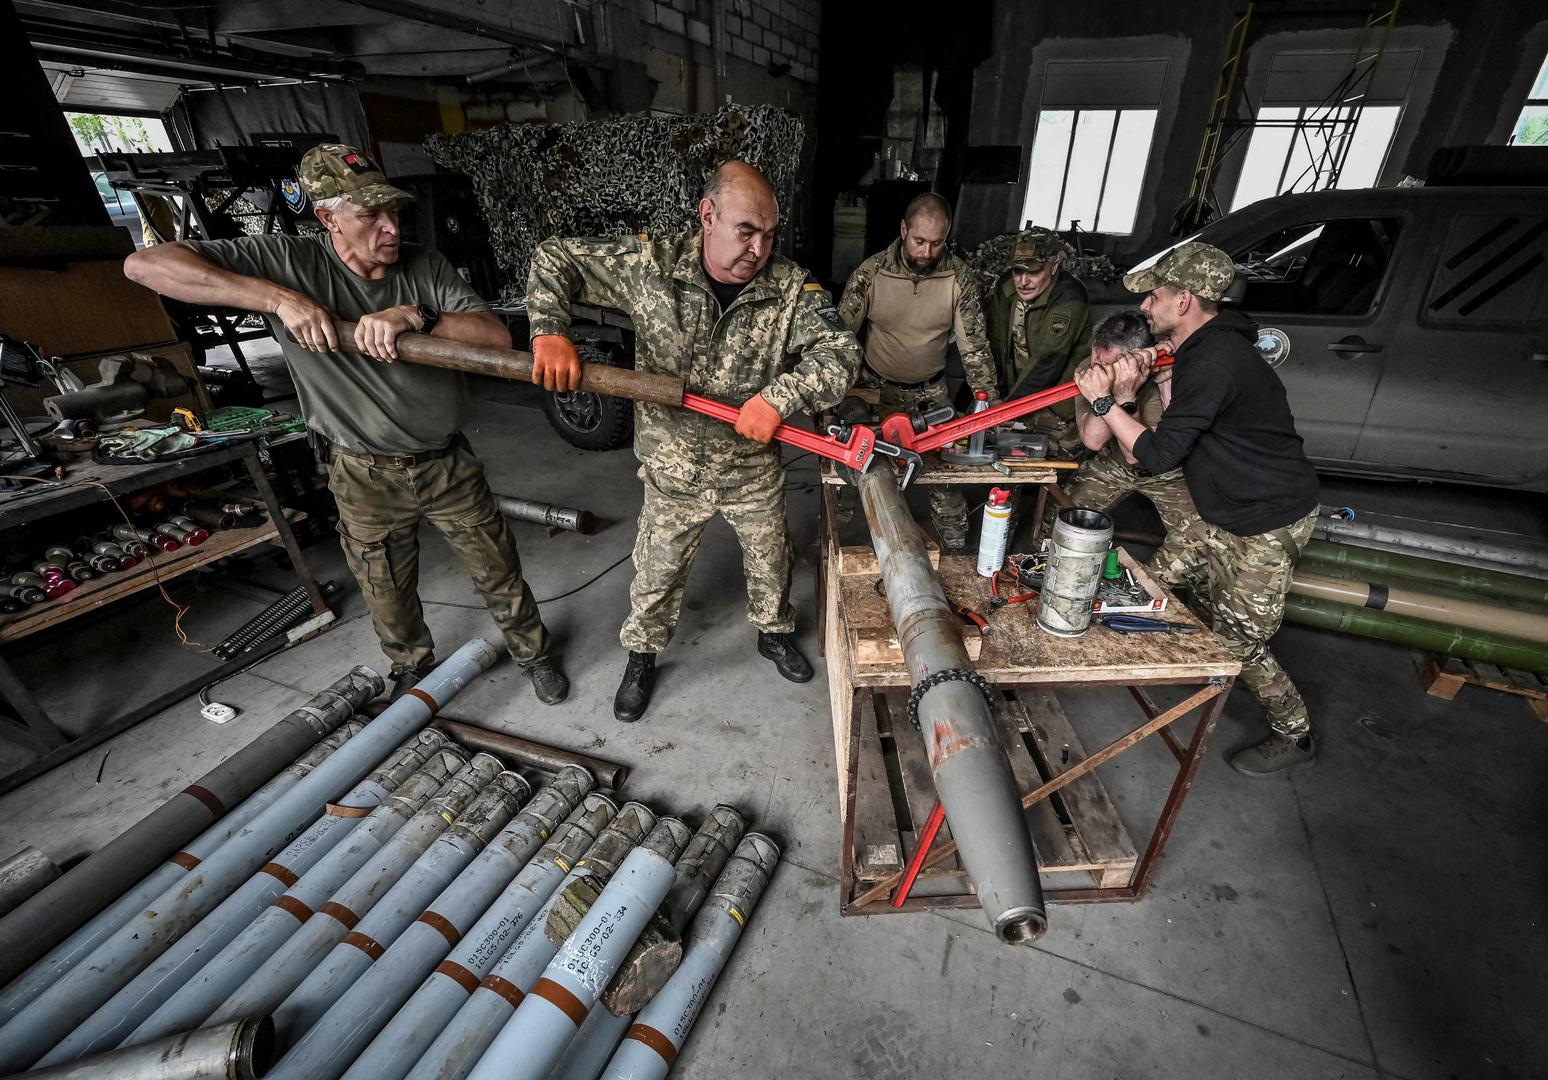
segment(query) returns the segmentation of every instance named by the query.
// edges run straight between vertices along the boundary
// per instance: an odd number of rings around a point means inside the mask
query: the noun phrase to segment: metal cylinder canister
[[[1088,508],[1072,507],[1059,511],[1053,528],[1046,575],[1039,599],[1037,622],[1041,629],[1057,636],[1074,637],[1083,634],[1088,628],[1106,556],[1113,539],[1113,520],[1106,513]]]

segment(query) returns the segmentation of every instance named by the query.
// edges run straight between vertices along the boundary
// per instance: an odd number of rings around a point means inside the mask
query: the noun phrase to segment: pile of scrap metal
[[[1287,621],[1361,635],[1521,671],[1548,673],[1548,546],[1512,534],[1427,523],[1324,507],[1312,540],[1306,545],[1292,583],[1284,614]]]
[[[190,1077],[631,1076],[665,1075],[778,862],[780,849],[728,806],[715,806],[695,832],[680,820],[594,790],[598,776],[621,782],[618,767],[491,735],[506,760],[462,746],[431,717],[497,657],[492,643],[473,640],[367,723],[355,715],[384,689],[379,675],[358,667],[0,922],[0,1073],[32,1068],[37,1077]],[[540,787],[508,765],[526,767]]]
[[[524,294],[531,252],[540,241],[555,236],[602,236],[681,231],[694,223],[701,187],[718,163],[737,156],[758,167],[769,179],[785,208],[792,207],[804,130],[799,118],[776,107],[727,105],[713,114],[688,116],[630,115],[558,125],[514,124],[431,137],[425,145],[436,165],[470,176],[504,280],[502,302],[513,303]]]

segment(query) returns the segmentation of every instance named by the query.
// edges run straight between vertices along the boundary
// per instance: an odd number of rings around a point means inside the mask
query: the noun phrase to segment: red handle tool
[[[831,459],[857,471],[866,471],[878,449],[876,434],[871,428],[861,425],[852,426],[847,442],[790,425],[781,423],[774,431],[774,440]],[[684,392],[681,403],[685,409],[734,425],[739,418],[740,408],[699,394]]]
[[[916,434],[908,415],[899,413],[890,415],[882,421],[881,433],[884,438],[901,447],[921,454],[942,448],[969,436],[1081,395],[1076,382],[1070,381],[1041,392],[1012,400],[983,411],[968,414],[955,420],[929,427]],[[1172,355],[1163,352],[1158,355],[1156,367],[1164,367],[1173,364]]]

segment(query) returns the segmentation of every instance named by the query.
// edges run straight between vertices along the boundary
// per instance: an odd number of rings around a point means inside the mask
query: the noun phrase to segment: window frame
[[[1049,113],[1067,113],[1071,115],[1070,129],[1064,148],[1063,166],[1053,222],[1048,227],[1057,232],[1067,231],[1062,226],[1073,153],[1082,113],[1112,113],[1113,117],[1096,202],[1096,216],[1090,228],[1081,225],[1080,232],[1114,236],[1135,236],[1144,195],[1144,180],[1148,175],[1155,149],[1156,130],[1160,120],[1160,108],[1156,105],[1040,105],[1038,109],[1039,121],[1027,150],[1027,184],[1022,194],[1020,218],[1023,224],[1027,221],[1027,202],[1033,191],[1032,162],[1038,139],[1044,128],[1042,117]],[[1124,232],[1112,232],[1096,227],[1102,213],[1114,152],[1125,112],[1154,114],[1147,140],[1142,175],[1129,229]]]
[[[1260,104],[1252,125],[1252,132],[1262,129],[1278,128],[1291,130],[1291,136],[1285,148],[1273,194],[1264,196],[1252,202],[1286,195],[1341,190],[1371,190],[1377,187],[1402,127],[1406,106],[1403,102],[1369,102],[1359,105],[1360,116],[1355,117],[1349,136],[1354,140],[1365,111],[1373,109],[1397,109],[1373,183],[1356,187],[1342,187],[1336,185],[1299,191],[1285,187],[1289,171],[1296,155],[1299,140],[1306,140],[1307,150],[1311,149],[1310,137],[1302,133],[1319,128],[1337,128],[1349,123],[1348,117],[1336,115],[1353,106],[1335,106],[1331,108],[1323,104]],[[1246,208],[1253,202],[1237,205],[1236,200],[1246,173],[1245,167],[1252,147],[1251,133],[1242,150],[1242,161],[1235,176],[1229,212],[1234,213]],[[1269,109],[1284,110],[1294,109],[1297,113],[1293,120],[1259,120],[1262,112]]]
[[[1414,216],[1401,210],[1392,209],[1384,211],[1334,211],[1302,217],[1288,222],[1262,222],[1243,234],[1244,239],[1222,239],[1218,244],[1230,254],[1239,274],[1242,263],[1237,252],[1246,250],[1276,234],[1295,229],[1323,228],[1338,222],[1385,222],[1397,224],[1391,250],[1379,282],[1366,309],[1351,313],[1326,313],[1307,309],[1279,310],[1258,307],[1252,303],[1250,278],[1247,286],[1248,290],[1238,306],[1263,321],[1279,322],[1287,318],[1308,320],[1319,324],[1338,325],[1367,325],[1380,315],[1397,278],[1394,271],[1406,238],[1415,228]]]
[[[1525,146],[1548,145],[1548,143],[1519,143],[1515,141],[1515,132],[1521,125],[1524,114],[1530,109],[1539,108],[1548,110],[1548,53],[1545,53],[1544,60],[1531,84],[1527,87],[1527,94],[1517,112],[1515,121],[1512,125],[1506,141],[1506,146]],[[1543,96],[1538,97],[1531,96],[1539,83],[1543,84]]]

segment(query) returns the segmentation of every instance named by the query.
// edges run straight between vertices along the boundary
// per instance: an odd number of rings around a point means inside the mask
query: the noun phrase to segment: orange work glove
[[[566,336],[555,334],[533,336],[532,341],[533,366],[532,381],[547,390],[565,392],[577,389],[581,381],[581,361],[573,344]]]
[[[766,401],[760,393],[752,396],[742,405],[735,429],[737,433],[749,439],[765,444],[771,441],[777,427],[784,421],[778,411]]]

